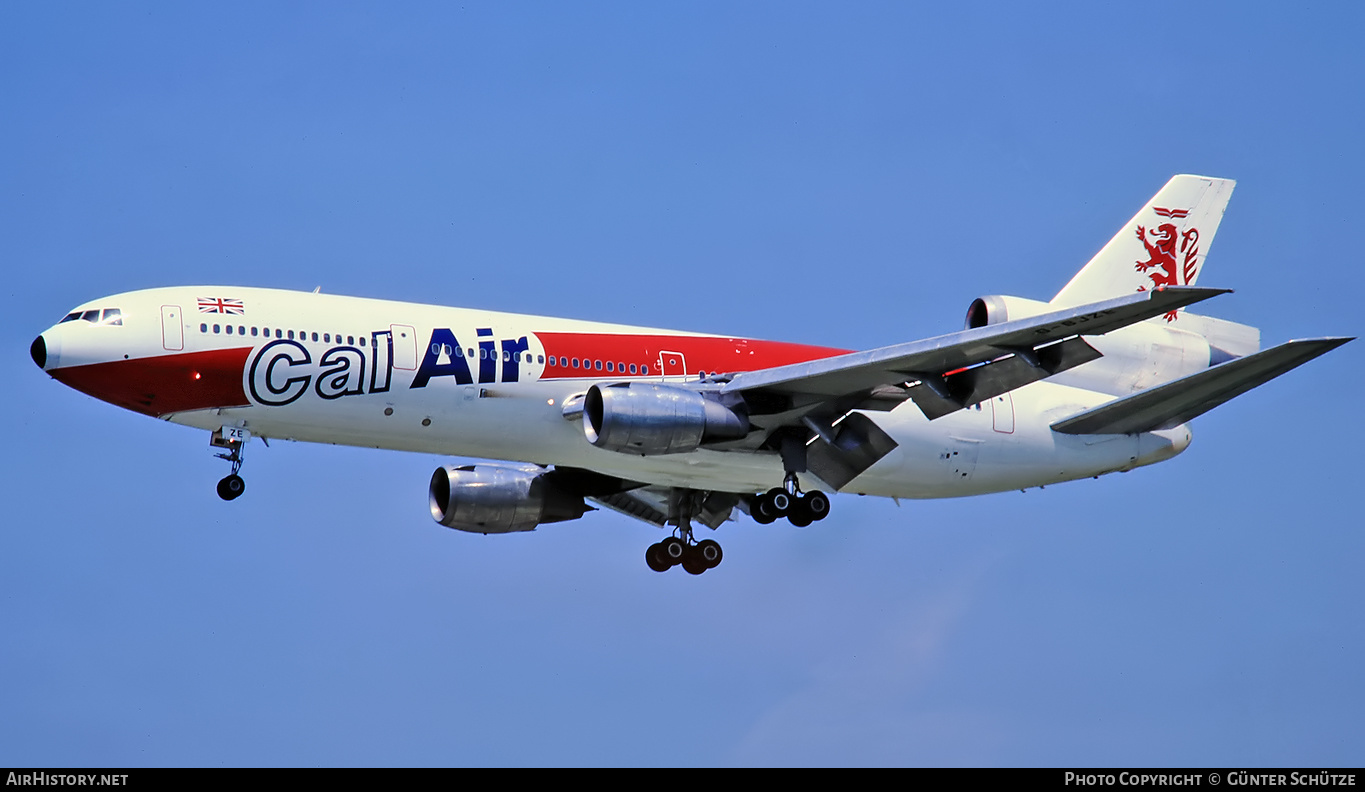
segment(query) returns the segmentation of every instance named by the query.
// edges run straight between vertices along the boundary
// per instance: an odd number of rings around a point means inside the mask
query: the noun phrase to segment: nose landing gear
[[[219,453],[214,455],[231,463],[231,473],[217,483],[217,494],[225,501],[235,500],[245,492],[245,483],[238,473],[243,463],[243,448],[250,435],[244,428],[223,427],[213,433],[210,440],[211,447],[227,449],[227,453]]]

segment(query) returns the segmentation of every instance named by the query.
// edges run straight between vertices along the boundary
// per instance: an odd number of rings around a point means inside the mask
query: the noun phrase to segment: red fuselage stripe
[[[629,367],[634,364],[639,374],[653,376],[696,375],[700,372],[719,373],[750,371],[846,354],[846,350],[788,343],[737,338],[658,335],[541,332],[536,335],[543,345],[547,359],[542,379],[570,379],[583,377],[607,371],[606,363],[613,363],[613,374],[629,373]],[[572,365],[577,358],[579,367]]]
[[[243,371],[251,349],[245,347],[123,360],[54,369],[48,372],[56,379],[73,388],[115,405],[151,416],[199,409],[248,405],[248,400],[243,388]]]

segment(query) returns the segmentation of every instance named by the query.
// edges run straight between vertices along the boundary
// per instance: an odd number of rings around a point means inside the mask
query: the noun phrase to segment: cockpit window
[[[121,310],[117,308],[108,308],[83,311],[73,311],[60,320],[59,324],[80,320],[95,324],[110,326],[123,326]]]

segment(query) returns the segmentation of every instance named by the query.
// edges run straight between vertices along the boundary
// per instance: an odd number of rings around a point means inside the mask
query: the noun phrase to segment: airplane
[[[1035,487],[1133,469],[1172,458],[1189,447],[1191,419],[1353,339],[1328,337],[1293,340],[1262,351],[1259,329],[1188,312],[1187,307],[1228,291],[1195,285],[1235,184],[1233,180],[1176,175],[1048,302],[1007,295],[984,296],[971,302],[962,331],[861,351],[584,321],[272,289],[228,286],[170,287],[127,292],[81,304],[32,342],[31,357],[53,379],[116,406],[210,432],[210,447],[232,467],[216,489],[227,502],[244,494],[243,451],[252,437],[392,449],[491,461],[447,464],[434,471],[427,490],[431,515],[443,527],[485,534],[527,531],[605,507],[670,531],[645,550],[646,565],[659,573],[678,566],[697,576],[722,562],[721,545],[696,536],[696,524],[714,530],[741,512],[763,525],[782,519],[801,527],[830,515],[830,492],[902,498],[959,497]]]

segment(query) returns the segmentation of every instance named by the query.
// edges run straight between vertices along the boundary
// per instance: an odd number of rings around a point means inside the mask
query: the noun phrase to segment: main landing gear
[[[693,534],[692,518],[695,513],[705,522],[716,504],[706,500],[706,493],[678,488],[670,492],[668,523],[676,526],[675,534],[646,549],[645,558],[648,567],[657,572],[664,572],[680,564],[688,574],[699,575],[721,563],[723,556],[721,546],[712,539],[696,541]],[[734,502],[733,497],[719,514],[718,520],[724,520]]]
[[[684,538],[672,536],[647,548],[645,556],[647,565],[656,572],[664,572],[676,565],[681,565],[689,574],[698,575],[718,565],[723,558],[723,552],[719,544],[713,540],[707,539],[693,544],[690,527],[684,534]]]
[[[797,527],[805,527],[828,516],[830,507],[829,496],[817,490],[802,495],[795,474],[789,473],[786,477],[783,487],[776,487],[763,494],[754,496],[750,503],[750,513],[754,520],[760,524],[769,524],[785,516],[791,524]]]
[[[214,455],[231,463],[231,473],[219,481],[217,487],[218,496],[228,502],[241,496],[245,490],[245,482],[238,473],[243,463],[243,451],[245,443],[249,436],[246,430],[225,427],[213,433],[210,442],[211,447],[227,449],[227,453],[219,453]]]

